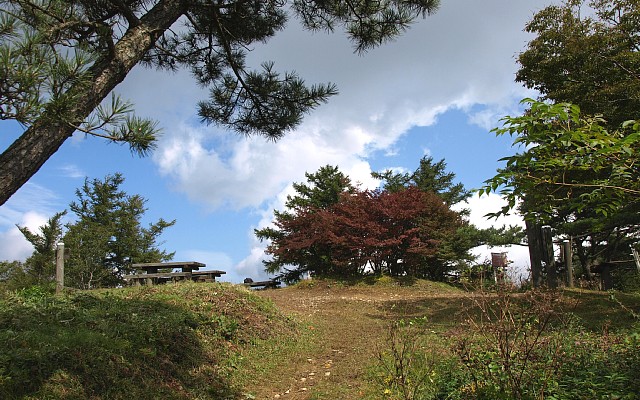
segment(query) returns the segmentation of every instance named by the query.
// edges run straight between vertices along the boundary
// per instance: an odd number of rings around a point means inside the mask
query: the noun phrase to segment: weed
[[[521,399],[529,397],[542,398],[554,387],[553,380],[559,370],[561,361],[561,336],[550,334],[553,323],[563,325],[563,304],[557,292],[531,291],[521,295],[499,288],[496,293],[483,292],[473,299],[476,306],[475,314],[470,313],[467,322],[471,328],[471,337],[464,337],[458,341],[456,351],[472,378],[475,392],[485,392],[489,395],[514,399]]]
[[[377,389],[385,398],[407,400],[419,400],[439,399],[447,392],[452,390],[447,387],[456,386],[459,379],[456,369],[458,365],[452,355],[447,353],[447,348],[440,337],[433,331],[429,329],[426,316],[421,318],[403,319],[395,321],[390,324],[382,347],[378,349],[376,363],[371,373],[376,385]]]

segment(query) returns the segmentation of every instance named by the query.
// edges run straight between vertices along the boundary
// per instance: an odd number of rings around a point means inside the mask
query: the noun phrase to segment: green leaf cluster
[[[514,137],[513,144],[522,151],[500,160],[507,164],[479,190],[480,194],[498,192],[507,198],[508,204],[499,214],[504,214],[517,206],[520,200],[526,198],[526,208],[522,210],[527,218],[550,218],[559,207],[578,212],[589,209],[606,217],[636,203],[640,192],[638,157],[640,146],[640,125],[634,121],[627,121],[615,130],[608,129],[601,117],[583,116],[578,106],[566,103],[550,104],[527,99],[522,101],[528,108],[524,115],[515,117],[505,117],[503,126],[492,131],[499,135],[509,135]]]
[[[640,105],[640,28],[639,22],[640,6],[635,0],[565,0],[561,4],[551,5],[536,13],[524,29],[535,36],[517,59],[520,66],[515,80],[540,92],[544,99],[558,103],[566,102],[576,104],[586,113],[591,115],[602,114],[606,120],[609,128],[616,129],[626,120],[637,118]]]

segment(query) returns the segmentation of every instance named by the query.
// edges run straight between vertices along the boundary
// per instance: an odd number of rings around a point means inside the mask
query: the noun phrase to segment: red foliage
[[[299,210],[294,218],[278,221],[278,227],[284,234],[268,251],[282,258],[288,255],[298,257],[310,248],[320,246],[331,249],[331,260],[339,275],[362,274],[367,266],[377,273],[385,272],[395,276],[405,273],[413,275],[424,261],[424,257],[434,255],[443,237],[457,228],[460,222],[458,214],[450,210],[438,195],[421,191],[413,187],[394,193],[383,191],[364,191],[353,194],[345,194],[337,204],[327,209],[313,209]],[[331,271],[314,271],[320,274],[327,274]]]

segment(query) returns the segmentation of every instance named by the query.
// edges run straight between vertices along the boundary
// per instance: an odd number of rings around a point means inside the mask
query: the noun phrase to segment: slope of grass
[[[512,366],[515,359],[529,371],[549,371],[559,378],[532,375],[528,381],[562,385],[554,389],[556,393],[577,393],[566,398],[598,398],[597,393],[614,393],[628,400],[640,385],[640,338],[637,333],[640,296],[573,290],[549,297],[534,296],[533,304],[576,323],[558,332],[552,323],[532,348],[526,338],[534,338],[541,313],[532,313],[527,294],[472,293],[437,282],[384,278],[355,281],[316,280],[281,289],[254,292],[229,284],[185,284],[70,293],[54,297],[35,289],[0,296],[0,399],[286,399],[363,399],[498,398],[495,393],[508,393],[504,385],[508,376],[494,374]],[[511,308],[516,322],[525,317],[523,326],[504,319],[487,323],[483,316],[498,317]],[[504,343],[519,353],[502,359],[499,353]],[[587,382],[592,394],[584,392]]]
[[[241,389],[232,385],[229,380],[234,367],[230,361],[244,348],[257,341],[290,334],[295,330],[295,325],[268,302],[241,288],[226,284],[181,284],[161,286],[72,293],[55,297],[34,289],[6,295],[0,300],[0,341],[4,349],[0,354],[0,398],[67,399],[187,399],[200,398],[221,399],[242,397]]]

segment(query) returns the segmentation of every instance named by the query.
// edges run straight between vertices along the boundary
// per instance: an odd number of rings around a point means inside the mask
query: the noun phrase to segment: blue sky
[[[450,171],[468,188],[478,188],[500,165],[497,160],[513,152],[508,138],[496,138],[490,131],[504,115],[518,113],[521,98],[536,95],[514,82],[515,58],[531,37],[523,32],[524,24],[549,1],[501,0],[444,0],[437,14],[417,21],[405,35],[363,55],[353,54],[352,46],[342,34],[308,33],[292,17],[288,27],[265,46],[256,46],[250,58],[255,65],[271,59],[279,71],[294,70],[309,83],[336,82],[341,93],[310,114],[300,127],[275,144],[260,137],[245,138],[217,127],[200,124],[195,113],[197,100],[206,99],[206,92],[195,84],[187,72],[171,74],[137,68],[115,91],[135,103],[138,115],[157,119],[164,130],[156,153],[143,159],[131,155],[128,148],[79,134],[70,139],[19,192],[0,208],[0,259],[24,259],[33,251],[14,226],[20,224],[36,229],[57,211],[66,209],[86,177],[103,179],[107,174],[122,173],[126,179],[122,189],[147,198],[146,223],[162,218],[178,220],[162,237],[164,249],[176,252],[175,261],[204,261],[209,267],[228,271],[223,280],[238,282],[245,277],[262,278],[263,243],[256,241],[252,231],[271,222],[273,208],[281,208],[293,182],[304,181],[304,172],[312,172],[324,165],[335,165],[366,188],[376,186],[369,173],[386,169],[415,170],[422,155],[429,154],[436,160],[444,158]],[[472,222],[484,227],[492,224],[480,216],[499,207],[500,198],[492,197],[471,200]],[[21,131],[21,126],[3,122],[0,146],[5,149]],[[528,263],[523,249],[510,250],[510,257],[521,267]],[[513,218],[497,224],[519,222]]]

